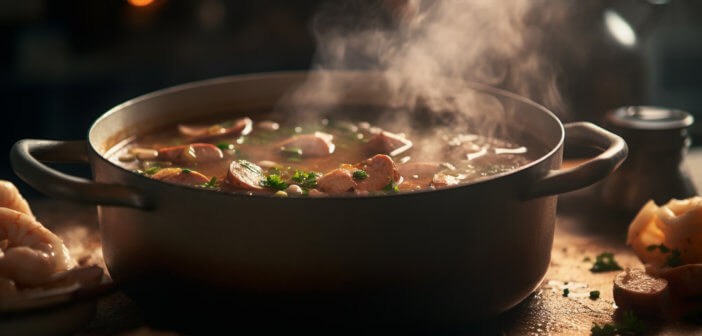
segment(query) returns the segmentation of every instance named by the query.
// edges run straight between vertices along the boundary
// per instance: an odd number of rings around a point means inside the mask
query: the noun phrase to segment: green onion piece
[[[596,259],[590,271],[593,272],[604,272],[618,270],[622,269],[614,259],[614,255],[611,253],[602,253],[596,257]]]
[[[563,295],[564,297],[568,297],[569,293],[570,292],[568,288],[564,288],[566,289],[563,289]]]
[[[182,168],[181,171],[182,173],[189,174],[193,171],[191,170],[186,168]]]
[[[149,175],[153,175],[154,174],[160,170],[161,170],[161,167],[159,166],[154,166],[152,167],[147,169],[143,172]]]
[[[201,185],[201,187],[206,188],[216,188],[216,178],[214,175],[210,180],[210,181],[205,183]]]

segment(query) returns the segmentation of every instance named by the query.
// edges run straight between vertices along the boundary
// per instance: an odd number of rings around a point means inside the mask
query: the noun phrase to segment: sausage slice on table
[[[176,146],[172,147],[162,148],[158,150],[158,160],[165,161],[170,161],[176,163],[201,163],[214,161],[223,158],[223,154],[221,150],[214,145],[205,143],[195,143],[193,144]]]
[[[669,283],[672,291],[683,297],[702,297],[702,264],[689,264],[664,270],[661,274],[661,277],[666,279]]]
[[[637,315],[650,316],[655,315],[664,311],[667,305],[670,296],[667,279],[657,278],[647,274],[643,269],[627,269],[616,276],[614,280],[614,287],[613,294],[615,302],[621,309],[634,311]]]

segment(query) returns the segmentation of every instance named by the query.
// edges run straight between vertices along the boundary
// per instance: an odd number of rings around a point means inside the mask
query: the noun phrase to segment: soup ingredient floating
[[[525,146],[478,135],[446,130],[431,130],[415,131],[408,136],[404,133],[395,133],[367,122],[354,122],[346,120],[331,121],[324,119],[317,123],[298,125],[285,124],[270,120],[255,122],[246,117],[210,124],[181,124],[169,131],[141,136],[115,153],[112,161],[139,174],[161,181],[193,187],[220,191],[274,194],[278,196],[304,196],[388,194],[442,188],[468,183],[492,175],[510,171],[530,162],[530,153]]]

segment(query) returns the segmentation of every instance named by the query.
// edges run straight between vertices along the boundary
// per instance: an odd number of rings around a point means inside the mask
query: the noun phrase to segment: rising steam
[[[323,6],[311,26],[319,44],[313,67],[321,73],[306,83],[287,98],[289,104],[302,105],[309,104],[313,97],[323,96],[332,100],[346,90],[333,77],[324,75],[325,70],[347,69],[362,70],[381,70],[389,75],[383,77],[384,88],[389,91],[392,103],[412,109],[418,106],[432,110],[450,110],[469,114],[479,109],[481,113],[502,114],[506,113],[499,103],[484,96],[478,96],[456,85],[456,80],[474,81],[499,87],[521,94],[556,110],[562,110],[562,102],[556,86],[556,71],[542,54],[544,40],[540,24],[555,17],[553,8],[546,12],[545,0],[349,0]]]

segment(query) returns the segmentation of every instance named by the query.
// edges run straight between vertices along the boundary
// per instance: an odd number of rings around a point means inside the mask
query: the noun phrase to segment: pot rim
[[[507,176],[516,175],[541,163],[549,158],[563,146],[565,135],[564,125],[556,115],[544,106],[530,99],[512,92],[477,82],[460,80],[468,88],[497,95],[524,103],[544,113],[555,121],[559,128],[560,135],[557,143],[544,154],[532,161],[515,169],[477,179],[471,182],[437,189],[424,189],[416,191],[365,195],[335,195],[320,197],[281,197],[270,194],[242,192],[224,192],[216,191],[215,193],[229,197],[236,197],[295,200],[300,199],[309,201],[309,199],[322,200],[356,199],[358,200],[391,197],[406,197],[438,192],[448,192],[489,183]],[[380,71],[346,70],[314,70],[304,71],[277,71],[223,76],[189,82],[157,90],[132,98],[113,107],[96,119],[89,127],[87,137],[90,151],[103,162],[146,181],[178,190],[205,192],[211,193],[214,191],[159,181],[135,173],[110,161],[98,151],[95,145],[91,140],[91,136],[96,126],[111,115],[118,113],[124,108],[162,95],[185,91],[196,88],[234,81],[251,80],[262,80],[275,77],[297,77],[328,73],[335,75],[351,75],[381,73]]]

